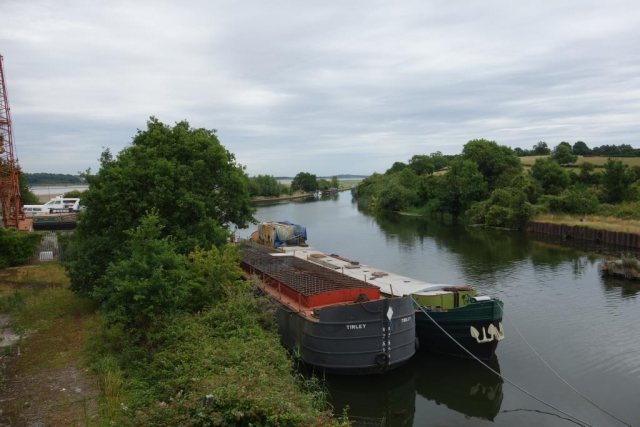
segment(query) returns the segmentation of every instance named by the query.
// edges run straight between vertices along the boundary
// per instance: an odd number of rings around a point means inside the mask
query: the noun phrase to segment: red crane
[[[22,209],[19,185],[19,168],[16,160],[14,156],[14,146],[11,120],[3,62],[3,58],[0,54],[0,207],[2,211],[2,220],[6,228],[16,228],[21,231],[31,231],[31,220],[27,219]]]

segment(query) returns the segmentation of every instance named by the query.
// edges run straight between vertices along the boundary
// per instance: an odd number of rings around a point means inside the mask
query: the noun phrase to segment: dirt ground
[[[76,309],[73,313],[62,313],[41,324],[41,329],[24,331],[22,337],[12,329],[12,320],[8,314],[0,315],[0,332],[3,338],[0,343],[0,426],[25,426],[29,427],[50,426],[88,426],[98,424],[98,382],[86,367],[84,354],[85,348],[85,336],[90,332],[94,315],[90,312],[78,313]],[[7,288],[13,292],[23,286],[33,292],[51,286],[61,287],[60,284],[17,283],[1,279],[15,276],[4,271],[0,275],[0,286],[5,292],[0,293],[0,298],[7,298]],[[59,301],[53,299],[51,303],[60,306]],[[39,296],[40,300],[47,297]],[[76,298],[70,293],[70,298]]]

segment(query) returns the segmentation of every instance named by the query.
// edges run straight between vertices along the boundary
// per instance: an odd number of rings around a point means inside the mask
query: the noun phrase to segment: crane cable
[[[526,394],[544,405],[562,414],[571,418],[583,426],[592,427],[596,427],[591,424],[556,407],[524,389],[490,367],[467,349],[454,338],[432,318],[424,308],[411,296],[411,298],[414,303],[439,329],[457,345],[473,358],[493,373],[522,392]]]
[[[601,407],[579,391],[569,383],[555,370],[550,366],[525,338],[508,316],[504,310],[504,306],[500,305],[504,315],[513,327],[518,334],[533,352],[552,372],[570,388],[581,397],[601,411],[623,424],[629,427],[635,427],[630,424],[619,418]]]

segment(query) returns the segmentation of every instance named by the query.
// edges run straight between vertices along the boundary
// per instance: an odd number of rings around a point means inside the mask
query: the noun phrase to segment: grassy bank
[[[629,166],[640,166],[640,157],[617,157],[595,156],[578,156],[576,163],[573,163],[571,168],[579,167],[582,163],[590,163],[599,168],[603,167],[609,158],[622,161],[625,164]],[[519,157],[524,167],[531,167],[537,159],[551,157],[546,155],[544,156],[529,156]]]
[[[0,316],[7,319],[3,333],[21,336],[14,344],[3,349],[2,375],[0,425],[31,425],[38,422],[48,425],[131,425],[142,426],[165,425],[334,425],[335,421],[327,415],[326,395],[317,380],[306,380],[295,372],[294,363],[279,341],[270,303],[248,291],[224,300],[199,313],[170,315],[159,321],[146,331],[126,330],[116,324],[108,325],[93,301],[79,297],[68,289],[68,280],[60,264],[48,264],[0,270]]]
[[[86,363],[85,339],[95,333],[95,304],[91,301],[78,297],[68,289],[68,281],[61,266],[53,264],[30,266],[0,270],[0,314],[3,318],[3,337],[15,336],[18,340],[2,349],[3,357],[0,391],[0,400],[3,404],[0,416],[0,425],[37,425],[94,425],[100,421],[98,410],[98,384],[94,377],[87,372]]]
[[[580,216],[561,214],[547,214],[533,218],[532,221],[572,226],[579,226],[594,229],[621,232],[636,233],[640,234],[640,221],[636,220],[621,219],[619,218],[593,215]]]
[[[264,197],[260,196],[252,198],[251,202],[253,203],[268,202],[275,201],[288,200],[302,198],[312,197],[314,195],[311,193],[296,193],[290,195],[288,194],[284,194],[277,197]]]

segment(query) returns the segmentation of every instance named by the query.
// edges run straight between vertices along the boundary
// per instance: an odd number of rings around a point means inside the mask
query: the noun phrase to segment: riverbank
[[[177,313],[160,320],[149,331],[134,329],[126,330],[117,324],[108,324],[94,301],[78,296],[69,289],[69,282],[62,265],[55,263],[0,270],[0,355],[0,403],[0,425],[44,425],[48,426],[130,424],[141,426],[178,424],[189,425],[195,416],[214,425],[250,424],[263,425],[272,422],[279,425],[338,425],[338,421],[328,415],[326,397],[317,379],[305,380],[295,373],[293,362],[279,341],[271,307],[266,300],[254,296],[251,290],[229,298],[197,314]]]
[[[289,200],[313,197],[313,193],[298,193],[291,195],[283,195],[276,197],[254,197],[251,202],[254,203],[272,202]],[[353,187],[343,187],[338,189],[338,192],[350,191]]]
[[[2,354],[0,370],[0,400],[2,408],[0,412],[0,425],[87,425],[94,425],[108,421],[100,418],[99,403],[100,388],[98,378],[88,371],[86,361],[85,340],[97,330],[95,304],[91,301],[78,297],[67,288],[68,280],[61,265],[52,263],[44,265],[30,266],[0,270],[0,311],[3,321],[1,326],[3,338],[12,336],[11,340],[0,340],[0,349]]]
[[[612,217],[603,217],[595,215],[590,215],[580,216],[560,214],[548,214],[541,215],[531,219],[531,222],[561,225],[572,227],[577,226],[595,230],[599,230],[640,234],[640,221],[623,219]]]
[[[252,203],[258,203],[269,202],[289,200],[302,198],[313,197],[313,193],[299,193],[291,195],[283,195],[276,197],[256,197],[251,200]]]

